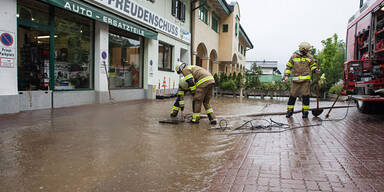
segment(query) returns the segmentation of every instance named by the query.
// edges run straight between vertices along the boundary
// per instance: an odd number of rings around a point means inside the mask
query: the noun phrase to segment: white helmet
[[[183,89],[183,90],[187,90],[188,88],[188,84],[185,80],[184,78],[183,78],[179,80],[179,87]]]
[[[299,46],[299,51],[304,52],[308,52],[312,47],[308,42],[302,42]]]
[[[182,73],[180,72],[185,68],[186,64],[182,62],[178,62],[175,67],[175,71],[178,73]]]

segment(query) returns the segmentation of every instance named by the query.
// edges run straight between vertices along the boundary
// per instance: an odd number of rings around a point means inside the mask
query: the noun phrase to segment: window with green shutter
[[[223,24],[222,30],[224,31],[222,32],[228,32],[228,24]]]
[[[236,21],[235,28],[235,36],[237,36],[237,33],[238,25]]]
[[[200,21],[201,19],[204,23],[208,24],[208,9],[206,7],[202,6],[201,8],[200,6],[200,13],[199,17],[200,15]]]
[[[218,27],[219,19],[217,15],[213,12],[212,15],[212,29],[216,32],[218,32]]]

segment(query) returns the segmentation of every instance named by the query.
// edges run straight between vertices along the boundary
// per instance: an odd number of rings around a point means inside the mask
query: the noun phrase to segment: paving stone
[[[351,113],[345,120],[341,121],[322,122],[322,126],[300,129],[279,134],[259,134],[254,137],[252,142],[249,142],[248,153],[242,151],[246,159],[240,169],[249,169],[248,176],[251,176],[255,183],[250,183],[244,187],[244,191],[319,191],[384,191],[384,140],[384,131],[383,127],[375,123],[380,122],[381,116],[371,116],[358,113],[356,110],[351,109]],[[266,119],[272,118],[276,121],[297,124],[305,124],[297,114],[292,119],[288,121],[283,116],[266,117]],[[312,124],[319,123],[316,119],[309,118],[306,124]],[[344,110],[338,110],[334,112],[334,116],[342,116]],[[251,138],[248,134],[247,139]],[[243,176],[244,172],[239,173]],[[252,162],[249,158],[253,158]]]

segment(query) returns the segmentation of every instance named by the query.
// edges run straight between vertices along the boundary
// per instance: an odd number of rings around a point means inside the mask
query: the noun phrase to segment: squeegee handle
[[[336,103],[339,97],[339,95],[337,95],[337,96],[331,107],[328,112],[326,116],[330,116],[329,115],[331,111],[334,107],[334,106]]]

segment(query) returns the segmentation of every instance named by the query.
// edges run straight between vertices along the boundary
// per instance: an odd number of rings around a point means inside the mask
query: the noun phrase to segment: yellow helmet
[[[182,73],[180,72],[185,68],[186,64],[182,62],[178,62],[175,67],[175,71],[178,73]]]
[[[307,52],[313,47],[307,42],[304,42],[300,43],[299,47],[299,51],[302,52]]]
[[[184,78],[183,78],[179,80],[179,87],[183,89],[183,90],[187,90],[188,88],[188,84],[185,80]]]

